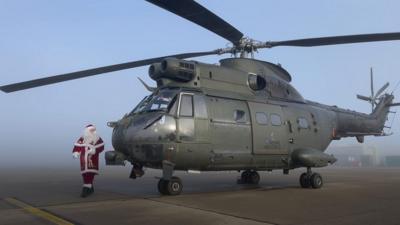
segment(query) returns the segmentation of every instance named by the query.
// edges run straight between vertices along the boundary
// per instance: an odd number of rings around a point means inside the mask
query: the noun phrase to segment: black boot
[[[90,188],[86,187],[83,187],[82,190],[81,197],[84,198],[88,196],[89,195],[90,195],[89,191],[90,193]]]
[[[87,187],[83,187],[81,195],[82,198],[85,198],[92,194],[94,192],[94,188],[92,186],[91,188]]]

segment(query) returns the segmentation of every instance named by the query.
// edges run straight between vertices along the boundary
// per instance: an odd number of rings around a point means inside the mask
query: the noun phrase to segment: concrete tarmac
[[[41,217],[34,213],[38,210],[73,224],[210,224],[328,224],[400,224],[400,168],[334,168],[314,169],[314,172],[321,173],[324,179],[324,187],[320,189],[301,189],[298,182],[299,175],[305,170],[301,169],[293,171],[288,175],[283,175],[281,171],[268,172],[260,172],[261,180],[259,185],[236,185],[237,172],[207,172],[199,174],[176,173],[183,181],[184,188],[181,196],[159,196],[157,189],[157,176],[161,176],[161,171],[147,169],[144,177],[134,180],[128,179],[130,167],[103,167],[100,175],[95,178],[95,194],[85,199],[79,197],[82,183],[78,168],[34,168],[18,169],[4,168],[0,170],[0,224],[55,224],[45,216]],[[15,199],[31,206],[26,208],[13,204],[9,199]]]

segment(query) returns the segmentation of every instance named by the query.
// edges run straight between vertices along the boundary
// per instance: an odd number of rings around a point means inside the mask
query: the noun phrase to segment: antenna
[[[371,94],[371,100],[373,100],[372,99],[374,95],[374,89],[373,74],[373,67],[371,67],[370,70],[370,78]],[[375,104],[374,106],[374,101],[371,101],[371,102],[372,110],[373,111]]]

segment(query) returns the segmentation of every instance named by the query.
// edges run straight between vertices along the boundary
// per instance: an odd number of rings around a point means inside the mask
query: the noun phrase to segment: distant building
[[[327,151],[328,154],[332,154],[339,160],[333,165],[337,166],[350,167],[372,167],[381,165],[381,160],[380,160],[375,147],[364,145],[351,145],[347,146],[337,146],[329,147]]]
[[[385,159],[385,166],[392,167],[400,167],[400,155],[389,155],[391,156],[386,156]]]

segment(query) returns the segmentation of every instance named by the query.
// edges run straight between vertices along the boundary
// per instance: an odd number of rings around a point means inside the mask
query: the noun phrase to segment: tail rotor
[[[389,82],[385,83],[375,94],[374,92],[374,88],[373,73],[373,69],[371,66],[370,71],[370,79],[371,95],[367,97],[368,96],[361,95],[357,95],[357,98],[361,100],[369,102],[371,104],[372,110],[372,112],[377,104],[378,104],[377,100],[381,97],[382,93],[388,88],[389,84]]]

